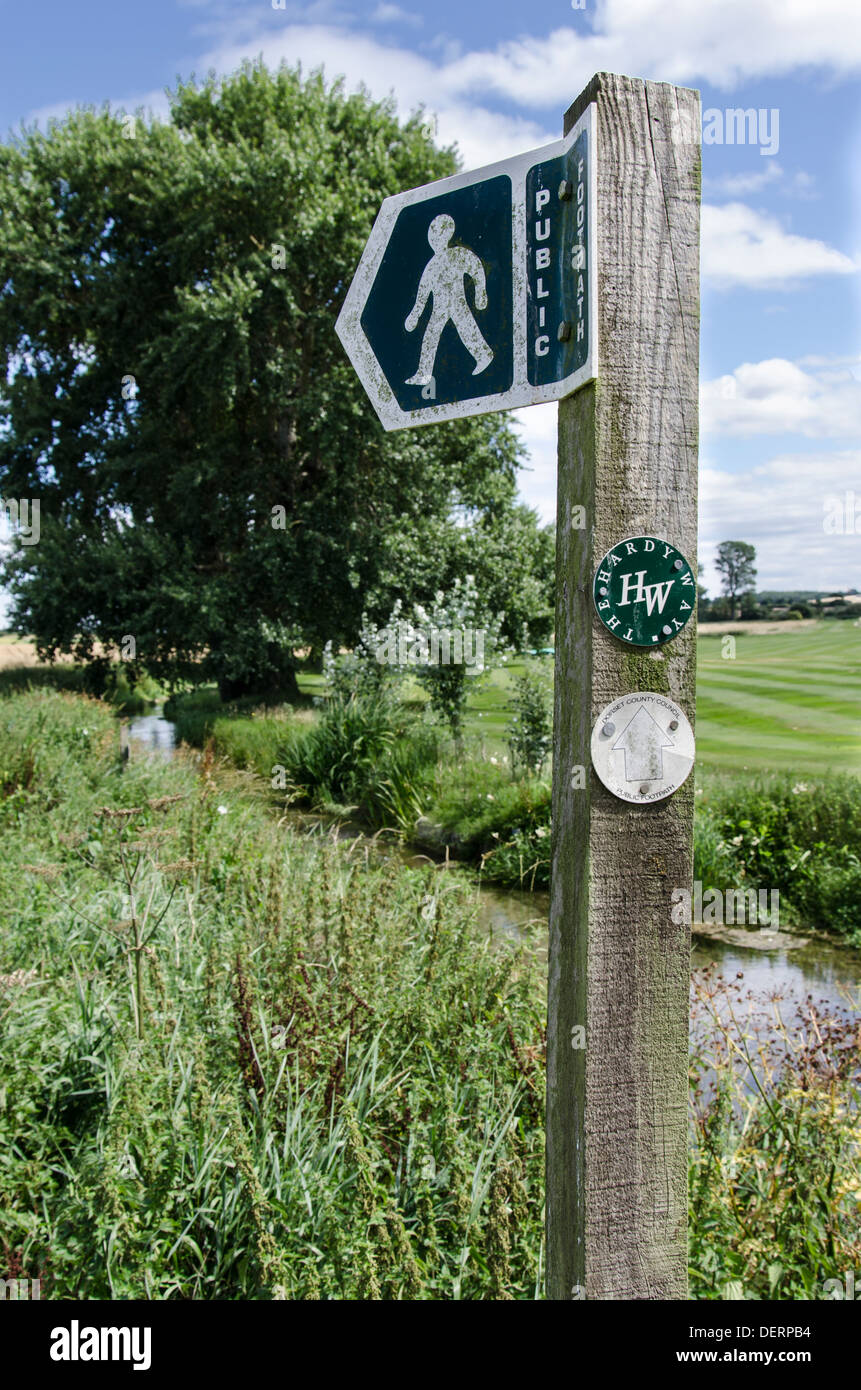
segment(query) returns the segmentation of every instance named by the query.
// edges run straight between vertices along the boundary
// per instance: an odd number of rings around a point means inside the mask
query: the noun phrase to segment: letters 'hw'
[[[594,603],[599,617],[609,631],[621,641],[640,646],[662,644],[680,632],[693,613],[696,600],[696,582],[689,563],[677,548],[662,539],[651,536],[633,536],[612,547],[603,557],[596,571],[593,586]]]
[[[595,124],[590,106],[564,140],[473,172],[456,175],[384,200],[335,328],[385,429],[390,430],[559,399],[597,376],[594,319],[596,273],[594,243]]]

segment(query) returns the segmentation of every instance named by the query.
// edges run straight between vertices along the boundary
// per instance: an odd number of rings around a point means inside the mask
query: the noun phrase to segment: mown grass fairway
[[[857,622],[822,622],[807,630],[769,635],[745,633],[735,638],[735,658],[724,657],[725,638],[709,635],[707,626],[701,626],[698,647],[697,717],[696,721],[697,765],[727,771],[778,770],[811,775],[827,769],[861,775],[861,629]]]
[[[861,774],[861,622],[822,622],[795,629],[788,624],[764,633],[735,630],[735,657],[724,656],[727,633],[702,625],[699,630],[696,725],[698,769],[728,773],[778,771],[810,775],[829,770]],[[525,667],[519,657],[489,671],[487,679],[470,692],[464,727],[466,734],[478,738],[487,756],[506,753],[511,712],[509,704],[513,680]],[[322,677],[302,672],[300,683],[306,695],[322,695],[326,687]],[[404,697],[423,705],[428,695],[413,681],[405,682]],[[552,678],[553,659],[545,656],[532,664],[544,666]]]

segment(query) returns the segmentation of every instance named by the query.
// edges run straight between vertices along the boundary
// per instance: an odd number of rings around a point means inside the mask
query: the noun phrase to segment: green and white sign
[[[559,399],[596,376],[593,326],[596,285],[594,246],[595,129],[591,104],[567,137],[548,146],[470,173],[459,174],[384,200],[335,328],[385,428],[390,430]]]
[[[595,574],[593,593],[598,616],[613,635],[633,645],[652,646],[668,641],[680,632],[694,611],[697,591],[695,577],[688,562],[676,547],[656,537],[636,536],[620,542],[605,554]]]

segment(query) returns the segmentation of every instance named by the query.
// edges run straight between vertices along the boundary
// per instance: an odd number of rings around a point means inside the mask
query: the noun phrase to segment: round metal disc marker
[[[694,575],[688,562],[677,548],[658,538],[649,536],[636,536],[620,542],[605,554],[595,574],[593,596],[598,616],[612,634],[630,645],[649,646],[659,645],[678,635],[694,611],[697,589]]]
[[[668,797],[683,784],[694,765],[695,747],[693,730],[683,710],[668,697],[652,692],[634,692],[620,697],[603,709],[594,726],[591,741],[591,755],[594,768],[602,783],[618,798],[634,803],[648,803]]]

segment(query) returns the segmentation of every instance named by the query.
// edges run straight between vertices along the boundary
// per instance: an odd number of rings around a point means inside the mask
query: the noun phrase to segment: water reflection
[[[744,948],[695,936],[691,956],[692,969],[697,970],[713,964],[716,972],[728,979],[743,978],[746,990],[764,999],[780,993],[791,1013],[796,1014],[809,996],[822,1008],[834,1008],[844,1005],[853,994],[857,997],[861,981],[861,955],[855,950],[815,938],[808,945],[793,949],[779,948],[772,949]]]
[[[128,723],[127,736],[130,742],[157,756],[165,758],[170,756],[176,746],[176,735],[174,723],[164,718],[158,706],[152,713],[135,717]]]

